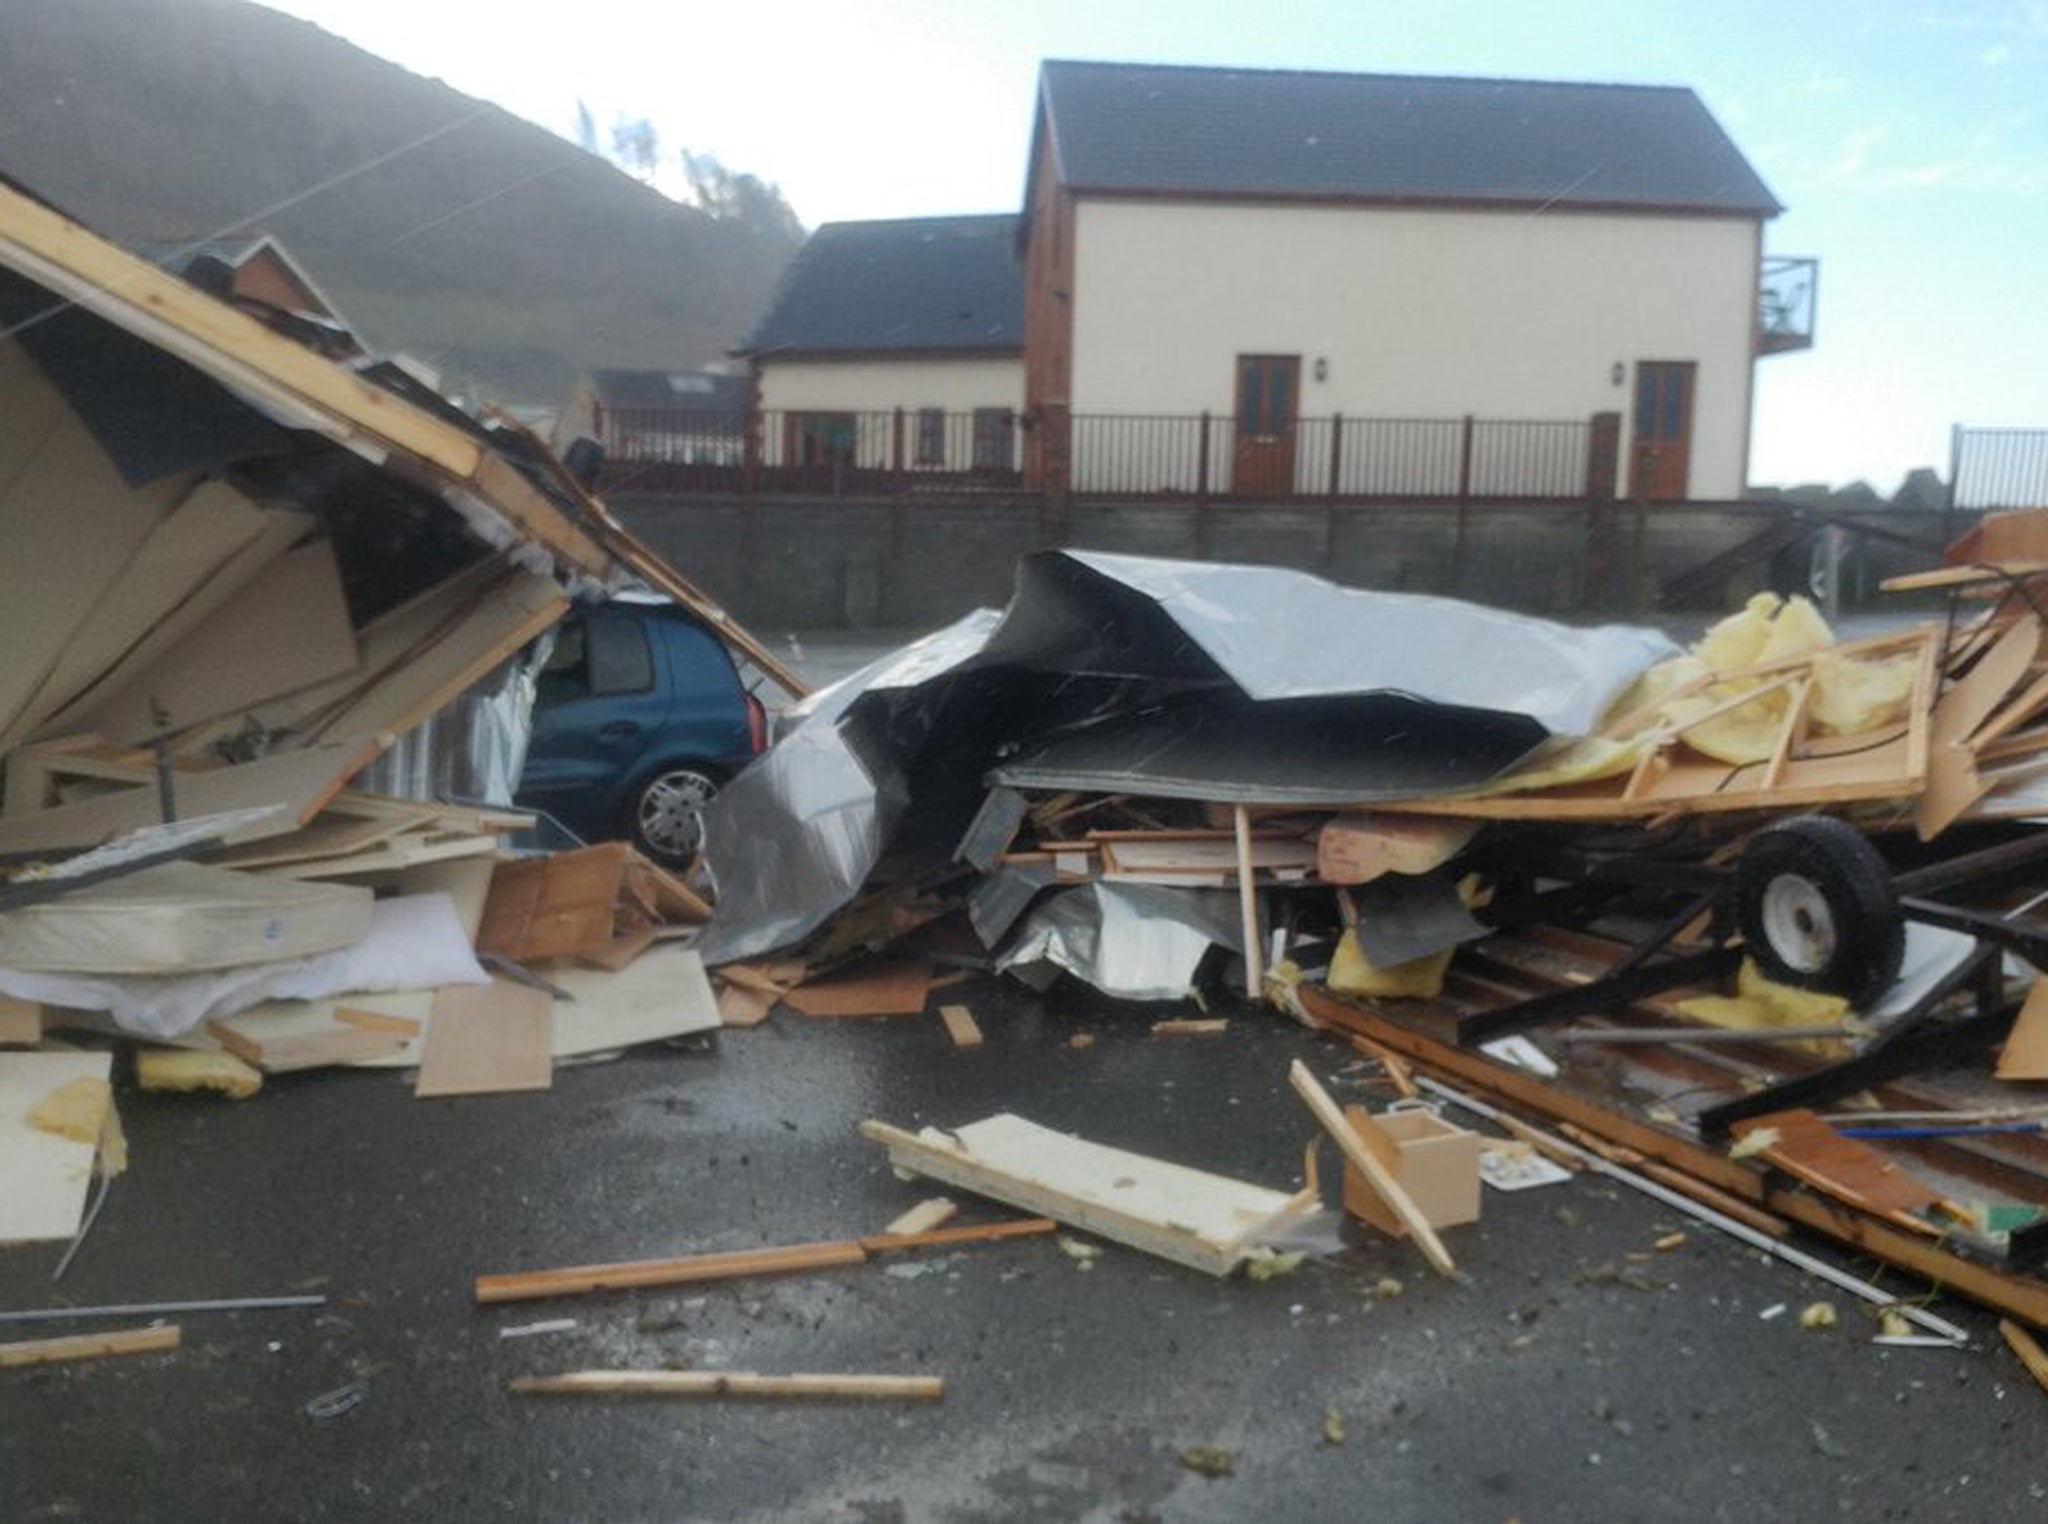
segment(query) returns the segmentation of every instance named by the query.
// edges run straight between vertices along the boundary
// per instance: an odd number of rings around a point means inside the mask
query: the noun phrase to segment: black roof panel
[[[1043,100],[1065,184],[1073,190],[1657,208],[1771,217],[1783,209],[1691,89],[1673,87],[1048,61],[1042,68]]]
[[[1023,270],[1016,251],[1017,216],[1000,215],[825,223],[815,231],[786,274],[769,309],[740,347],[739,353],[761,355],[773,352],[1021,351],[1023,326]]]

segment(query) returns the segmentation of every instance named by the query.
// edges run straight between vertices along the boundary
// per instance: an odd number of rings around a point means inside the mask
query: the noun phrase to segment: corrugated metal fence
[[[2048,507],[2048,429],[1957,428],[1952,436],[1953,506],[1968,509],[2010,509]]]

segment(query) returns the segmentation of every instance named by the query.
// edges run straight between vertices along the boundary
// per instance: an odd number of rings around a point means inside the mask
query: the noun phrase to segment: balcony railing
[[[1818,270],[1817,258],[1780,256],[1763,259],[1760,271],[1756,342],[1756,354],[1765,355],[1810,349],[1814,342]]]
[[[1581,501],[1610,485],[1616,439],[1612,415],[1576,420],[1320,417],[1298,419],[1277,434],[1242,434],[1229,415],[1063,415],[1035,427],[1005,408],[962,412],[922,409],[873,411],[767,410],[754,415],[612,411],[598,421],[605,462],[600,484],[606,491],[819,494],[836,496],[1057,493],[1109,500],[1308,499],[1353,502],[1486,501]]]

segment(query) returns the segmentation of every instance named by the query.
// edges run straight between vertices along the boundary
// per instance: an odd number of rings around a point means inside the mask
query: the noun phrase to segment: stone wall
[[[1076,504],[1068,508],[1069,542],[1076,547],[1162,556],[1257,562],[1299,567],[1354,586],[1448,594],[1559,617],[1653,613],[1664,583],[1772,529],[1790,510],[1768,503],[1471,507],[1462,517],[1454,505],[1383,507],[1261,504]],[[611,505],[639,535],[747,623],[786,629],[921,629],[1008,597],[1015,559],[1040,545],[1041,515],[1036,501],[947,502],[763,499],[749,503],[693,497],[618,496]],[[1810,540],[1717,577],[1690,601],[1699,609],[1730,607],[1757,589],[1808,590],[1814,562]],[[1840,577],[1844,608],[1868,607],[1883,577],[1932,564],[1930,556],[1887,540],[1850,535]],[[1940,513],[1889,507],[1849,517],[1933,548],[1945,535]],[[1975,516],[1961,513],[1952,527],[1959,534]]]

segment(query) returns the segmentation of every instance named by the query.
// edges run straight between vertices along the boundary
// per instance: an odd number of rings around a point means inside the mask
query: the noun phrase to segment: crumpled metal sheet
[[[553,645],[553,630],[542,634],[531,653],[504,663],[415,728],[405,733],[358,777],[354,785],[362,791],[428,802],[454,801],[511,808],[530,740],[536,677]]]
[[[1168,560],[1067,550],[1028,558],[1021,566],[1017,605],[1046,584],[1037,601],[1099,618],[1115,609],[1115,623],[1091,632],[1065,631],[1064,646],[1077,656],[1140,640],[1174,652],[1177,667],[1193,670],[1190,645],[1246,696],[1260,701],[1398,692],[1429,704],[1524,715],[1552,734],[1579,735],[1589,731],[1621,688],[1650,663],[1679,653],[1677,645],[1656,630],[1622,625],[1578,627],[1445,597],[1348,588],[1287,568]]]
[[[1032,965],[1048,964],[1072,974],[1112,997],[1134,1000],[1167,1000],[1185,997],[1203,957],[1217,944],[1242,951],[1241,921],[1235,892],[1098,881],[1048,895],[1032,908],[995,965],[1001,971],[1017,971],[1029,981]]]
[[[1082,786],[1200,798],[1344,803],[1476,786],[1553,734],[1582,734],[1641,671],[1677,648],[1656,631],[1620,626],[1581,629],[1441,598],[1351,590],[1286,570],[1053,550],[1022,559],[1012,603],[999,615],[984,609],[877,662],[799,705],[785,740],[720,793],[708,810],[706,854],[721,896],[703,951],[713,964],[794,944],[855,895],[885,857],[949,861],[995,779],[1021,787]]]
[[[717,794],[705,812],[705,856],[717,893],[717,914],[697,945],[708,965],[744,958],[799,942],[855,894],[878,864],[888,827],[909,799],[888,757],[871,773],[846,722],[853,703],[870,694],[908,693],[979,653],[998,616],[982,609],[810,695],[784,716],[784,737]]]

